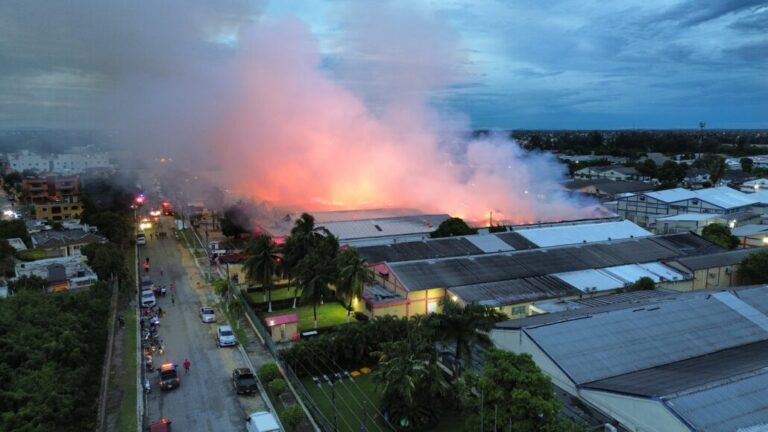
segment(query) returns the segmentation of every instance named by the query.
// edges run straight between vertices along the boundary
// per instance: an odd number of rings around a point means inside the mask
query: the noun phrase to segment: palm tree
[[[273,280],[277,267],[277,261],[275,257],[276,251],[272,238],[268,235],[262,234],[251,241],[246,250],[250,256],[244,264],[246,279],[251,283],[260,283],[265,290],[268,297],[268,312],[272,312],[271,297],[271,291],[273,284]]]
[[[463,307],[447,298],[443,302],[443,314],[434,314],[432,324],[438,340],[455,342],[455,358],[457,362],[457,367],[464,361],[468,368],[472,366],[472,350],[474,346],[491,346],[492,343],[486,332],[490,331],[494,323],[504,318],[504,315],[491,308],[479,305],[469,304]],[[455,376],[460,375],[460,368],[458,367],[453,371]]]
[[[395,426],[407,429],[423,427],[436,419],[437,411],[434,404],[447,394],[450,386],[438,365],[434,349],[431,343],[418,332],[409,334],[404,340],[383,344],[377,369],[374,375],[375,382],[382,387],[382,410]]]
[[[314,328],[318,327],[317,310],[318,303],[321,303],[324,295],[328,293],[328,286],[335,280],[336,274],[336,269],[334,265],[333,258],[325,255],[316,250],[313,250],[300,261],[297,267],[297,282],[302,292],[302,302],[311,301],[313,305],[314,315]]]
[[[313,216],[307,213],[303,213],[295,222],[293,227],[284,247],[284,255],[282,263],[283,271],[288,278],[289,284],[295,281],[298,271],[298,266],[302,259],[307,256],[318,236],[316,232],[315,221]],[[300,287],[297,283],[294,287],[294,297],[293,308],[297,308],[297,301],[300,291]]]
[[[351,248],[343,250],[337,257],[338,277],[336,284],[337,292],[348,299],[348,315],[347,320],[350,320],[353,299],[362,297],[364,288],[366,284],[371,284],[375,281],[373,272],[367,264],[364,258],[361,257],[356,249]]]

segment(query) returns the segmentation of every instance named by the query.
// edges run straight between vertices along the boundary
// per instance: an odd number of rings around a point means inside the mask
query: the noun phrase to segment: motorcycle
[[[151,392],[151,387],[149,379],[145,379],[144,382],[144,389],[145,393],[147,393]]]
[[[147,372],[152,372],[154,371],[153,360],[151,355],[147,355],[146,357],[145,355],[145,367]]]

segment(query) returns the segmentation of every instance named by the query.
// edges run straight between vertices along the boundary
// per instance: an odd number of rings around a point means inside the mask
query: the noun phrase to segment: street
[[[151,392],[147,395],[146,416],[147,423],[165,416],[172,421],[174,430],[187,431],[245,431],[244,419],[248,413],[267,410],[266,405],[259,395],[249,396],[236,396],[229,381],[233,368],[249,366],[238,348],[218,348],[215,341],[216,324],[205,324],[201,322],[198,311],[201,305],[214,306],[216,297],[202,280],[188,251],[174,238],[172,217],[162,217],[160,225],[146,230],[147,244],[139,247],[139,261],[142,265],[148,256],[150,260],[149,275],[156,285],[165,285],[168,289],[167,296],[158,298],[158,306],[165,312],[160,325],[160,336],[165,346],[164,355],[154,355],[154,367],[169,362],[177,364],[181,380],[180,387],[167,391],[160,391],[157,371],[147,374],[152,386]],[[191,362],[189,375],[185,375],[182,365],[186,358]],[[224,324],[225,316],[216,308],[218,324]],[[167,231],[167,239],[158,239],[156,233],[160,231]],[[171,282],[175,283],[175,294],[171,290]],[[141,274],[148,274],[142,269]]]

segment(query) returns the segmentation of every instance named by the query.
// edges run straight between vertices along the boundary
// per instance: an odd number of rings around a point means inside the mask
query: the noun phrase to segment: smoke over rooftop
[[[92,102],[96,122],[114,130],[125,145],[148,157],[166,156],[213,178],[235,194],[277,203],[319,208],[411,207],[481,220],[492,210],[497,217],[515,221],[550,220],[583,216],[579,204],[556,192],[565,170],[550,154],[528,153],[504,136],[468,139],[469,124],[460,113],[438,112],[431,103],[442,88],[459,84],[472,72],[458,38],[436,16],[389,2],[352,2],[339,4],[336,46],[322,51],[307,24],[296,18],[260,18],[258,3],[241,1],[180,0],[137,4],[114,1],[70,1],[55,16],[69,16],[53,29],[37,26],[26,35],[55,47],[63,33],[69,42],[62,63],[91,73],[89,80],[99,85]],[[19,21],[31,20],[47,6],[40,2],[19,2],[14,13]],[[333,56],[334,50],[346,55]]]

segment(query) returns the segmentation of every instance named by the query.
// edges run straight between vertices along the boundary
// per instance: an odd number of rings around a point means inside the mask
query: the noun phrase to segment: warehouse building
[[[723,291],[702,291],[619,302],[540,315],[498,323],[490,336],[499,349],[529,354],[555,385],[587,405],[614,419],[618,426],[634,432],[713,432],[765,430],[768,419],[768,284]]]

